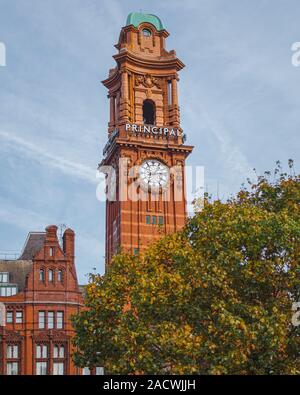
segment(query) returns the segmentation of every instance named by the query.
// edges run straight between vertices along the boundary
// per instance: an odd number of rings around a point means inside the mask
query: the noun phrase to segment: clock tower
[[[167,51],[165,43],[169,34],[158,17],[152,14],[130,13],[127,19],[126,26],[122,28],[118,42],[115,46],[118,52],[113,56],[116,62],[116,67],[110,70],[108,78],[102,82],[107,89],[110,106],[110,117],[108,125],[108,141],[103,152],[104,158],[100,165],[100,170],[106,173],[107,185],[106,220],[106,265],[110,263],[111,257],[121,249],[136,254],[162,235],[174,232],[182,228],[186,220],[185,174],[185,160],[192,150],[192,146],[185,145],[185,135],[180,124],[180,115],[177,86],[179,81],[178,73],[185,65],[177,58],[175,50]]]

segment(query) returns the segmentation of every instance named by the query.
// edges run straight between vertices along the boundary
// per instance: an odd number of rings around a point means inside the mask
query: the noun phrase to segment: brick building
[[[103,172],[107,172],[108,197],[112,195],[114,199],[107,199],[106,210],[106,265],[110,263],[112,256],[121,248],[136,255],[161,235],[178,231],[184,226],[186,219],[185,164],[186,159],[193,150],[193,146],[185,145],[185,135],[181,126],[178,90],[179,73],[185,66],[177,56],[175,50],[167,51],[166,42],[169,35],[160,18],[154,15],[134,12],[129,14],[125,25],[121,30],[118,43],[114,46],[118,51],[113,57],[116,63],[115,67],[109,70],[108,78],[102,82],[108,91],[110,114],[108,126],[108,140],[103,152],[104,157],[100,165]],[[111,176],[111,169],[115,170],[117,185],[115,192]]]
[[[71,325],[70,316],[78,312],[83,306],[83,297],[77,279],[74,257],[74,251],[75,233],[69,228],[63,234],[62,243],[57,239],[57,226],[48,226],[45,232],[35,232],[29,233],[22,252],[18,260],[0,260],[0,375],[63,375],[82,374],[82,369],[76,368],[72,362],[71,356],[73,349],[71,341],[74,331]]]

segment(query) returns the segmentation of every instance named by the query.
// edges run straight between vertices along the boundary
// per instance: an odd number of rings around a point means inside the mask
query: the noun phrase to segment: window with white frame
[[[45,311],[39,311],[38,316],[38,325],[39,329],[44,329],[45,327]]]
[[[47,325],[48,329],[54,329],[54,312],[52,311],[48,311],[47,316],[47,322],[48,320]]]
[[[7,353],[6,358],[9,359],[17,359],[19,356],[19,346],[14,344],[10,344],[8,345],[7,346]]]
[[[65,354],[65,346],[60,344],[61,345],[54,345],[53,350],[53,375],[64,375],[64,371],[65,361],[64,362]]]
[[[40,344],[36,345],[36,358],[39,359],[44,359],[48,358],[48,346],[44,344]]]
[[[19,356],[20,358],[19,345],[17,344],[8,344],[6,350],[6,374],[9,375],[18,375],[19,373]]]
[[[9,273],[7,272],[0,272],[0,283],[8,283],[9,281]]]
[[[59,311],[57,312],[56,321],[56,328],[59,329],[63,329],[64,323],[64,313],[63,311]]]
[[[47,361],[39,361],[41,362],[36,362],[36,375],[47,375],[48,373],[48,365]]]
[[[91,373],[90,369],[88,367],[84,367],[82,371],[82,375],[90,375]]]
[[[21,324],[23,321],[23,312],[21,311],[16,311],[16,321],[15,319],[16,324]]]
[[[6,365],[6,374],[9,375],[18,375],[19,373],[19,363],[17,362],[7,362]]]
[[[48,373],[48,345],[46,344],[36,344],[35,356],[36,360],[36,375],[47,375]]]
[[[64,362],[53,362],[53,375],[64,375]]]
[[[65,347],[62,345],[55,345],[53,349],[53,358],[64,358],[65,356]]]
[[[4,296],[4,297],[16,295],[18,292],[18,287],[14,286],[6,286],[0,285],[0,296]]]
[[[95,374],[98,375],[104,375],[104,368],[102,367],[96,367]]]
[[[13,311],[7,311],[6,314],[6,323],[13,323]]]

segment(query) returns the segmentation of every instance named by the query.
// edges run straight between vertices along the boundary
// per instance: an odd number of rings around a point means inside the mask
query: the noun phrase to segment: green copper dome
[[[163,30],[164,30],[164,27],[161,20],[156,16],[152,14],[146,14],[137,12],[133,12],[128,15],[126,23],[126,26],[131,25],[135,25],[133,26],[138,27],[141,23],[146,22],[150,23],[155,26],[158,31]]]

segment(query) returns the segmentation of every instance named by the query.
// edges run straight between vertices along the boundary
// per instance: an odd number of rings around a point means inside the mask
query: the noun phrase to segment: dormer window
[[[9,281],[9,273],[5,272],[1,272],[0,275],[0,283],[8,283]]]
[[[148,29],[143,29],[142,32],[144,37],[150,37],[151,35],[151,31]]]
[[[54,253],[54,251],[53,247],[50,247],[49,252],[49,256],[52,257],[53,257]]]

